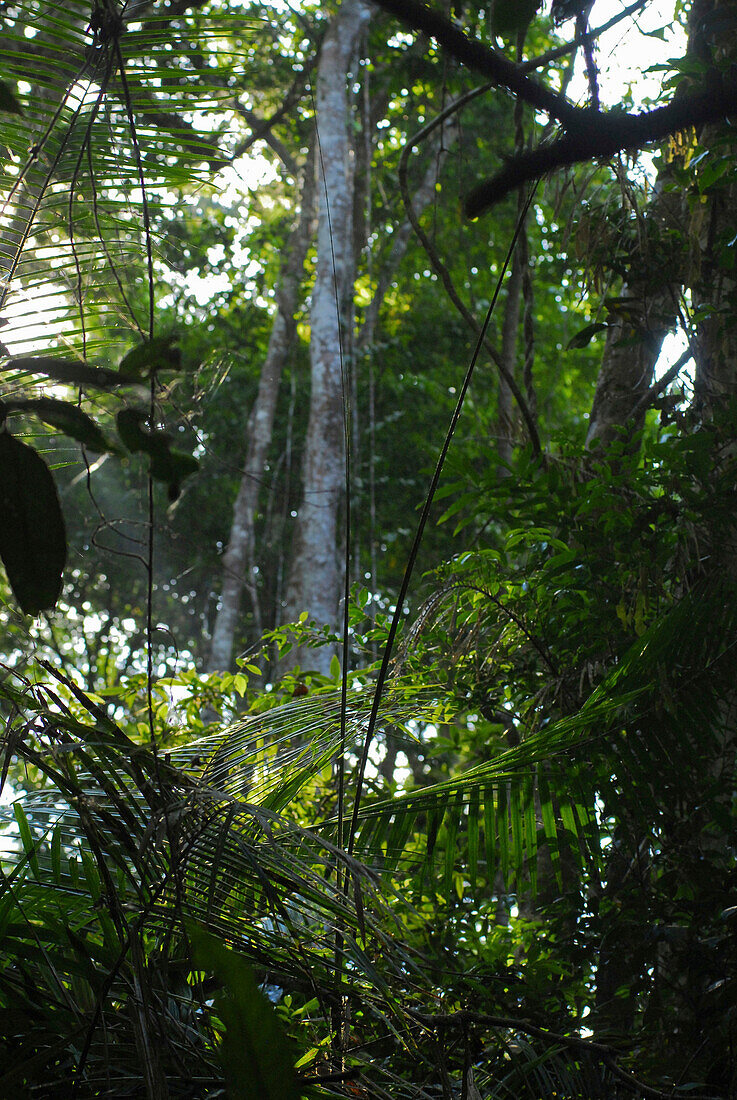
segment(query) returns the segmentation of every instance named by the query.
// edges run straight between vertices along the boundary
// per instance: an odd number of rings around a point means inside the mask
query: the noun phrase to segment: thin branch
[[[686,348],[671,367],[643,394],[632,410],[629,418],[636,420],[639,415],[646,411],[663,390],[675,379],[683,368],[693,357],[693,352],[691,348]]]
[[[545,67],[551,63],[577,50],[587,38],[592,42],[608,31],[629,16],[635,14],[646,6],[649,0],[636,0],[600,26],[586,34],[578,33],[569,42],[557,47],[552,48],[537,57],[522,62],[520,67],[524,71],[529,71]]]
[[[489,90],[491,86],[487,84],[467,92],[454,101],[407,141],[401,155],[398,172],[400,191],[408,219],[442,283],[451,301],[474,333],[477,338],[481,335],[481,328],[473,315],[458,294],[449,271],[440,258],[434,246],[420,224],[413,207],[407,180],[408,163],[410,152],[423,141],[439,126],[473,99]],[[520,389],[499,353],[484,336],[483,347],[494,363],[513,395],[522,415],[535,455],[541,453],[541,444],[535,419]]]
[[[254,112],[247,108],[237,100],[233,100],[233,108],[241,116],[251,129],[252,133],[239,144],[228,161],[235,161],[259,140],[265,140],[282,162],[287,170],[292,176],[297,177],[300,170],[298,164],[285,145],[273,132],[273,127],[281,121],[285,115],[298,100],[301,96],[296,96],[291,104],[287,102],[268,119],[262,119]]]

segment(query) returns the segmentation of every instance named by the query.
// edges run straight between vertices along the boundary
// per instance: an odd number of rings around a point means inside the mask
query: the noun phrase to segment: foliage
[[[661,177],[688,216],[674,227],[648,216],[635,185],[594,166],[535,194],[525,235],[536,286],[522,293],[524,396],[540,419],[542,447],[526,446],[515,414],[509,463],[488,441],[499,434],[502,394],[480,369],[438,497],[444,508],[421,550],[427,571],[382,693],[373,698],[389,639],[418,497],[475,337],[441,296],[450,281],[483,317],[490,293],[474,276],[498,270],[522,208],[515,196],[498,209],[493,229],[459,227],[457,212],[465,180],[483,175],[541,125],[500,98],[470,98],[449,173],[437,186],[431,244],[448,266],[412,247],[389,280],[380,335],[362,349],[359,333],[403,220],[394,185],[404,143],[469,83],[423,41],[373,21],[359,68],[372,93],[354,113],[371,216],[356,276],[357,412],[371,407],[374,419],[356,433],[357,581],[347,618],[351,650],[323,676],[300,668],[275,676],[286,653],[339,641],[331,623],[280,624],[284,563],[305,413],[306,308],[294,318],[296,337],[258,525],[260,589],[270,628],[256,639],[254,612],[241,630],[244,652],[233,671],[201,677],[193,664],[213,593],[210,577],[237,473],[244,404],[253,400],[279,288],[278,261],[296,214],[295,184],[311,125],[310,67],[333,10],[308,5],[276,22],[259,6],[94,4],[33,3],[8,9],[0,91],[5,146],[4,306],[25,293],[53,340],[23,328],[18,300],[2,374],[5,411],[15,427],[0,434],[3,516],[0,550],[19,607],[32,614],[57,604],[65,551],[72,558],[63,619],[25,629],[7,614],[2,785],[9,789],[0,854],[0,1092],[20,1096],[246,1096],[507,1097],[732,1096],[735,1090],[734,723],[736,406],[705,384],[698,354],[693,389],[653,393],[642,434],[580,449],[597,363],[613,345],[639,347],[636,287],[660,285],[669,261],[691,295],[679,303],[687,336],[714,374],[733,356],[733,246],[722,215],[733,195],[734,147],[726,128],[703,132]],[[254,140],[264,111],[283,160],[249,225],[235,216],[245,190],[210,189],[217,172]],[[542,53],[556,41],[539,5],[498,4],[492,30]],[[116,539],[98,577],[81,556],[112,530]],[[511,278],[490,323],[494,347],[503,342]],[[192,274],[224,277],[220,291],[198,304]],[[463,18],[485,46],[491,38],[486,13],[473,5]],[[158,528],[157,480],[168,486],[172,535]],[[571,13],[586,30],[582,5],[554,5],[556,23]],[[686,59],[673,85],[711,71]],[[368,562],[375,539],[385,554],[379,580]]]

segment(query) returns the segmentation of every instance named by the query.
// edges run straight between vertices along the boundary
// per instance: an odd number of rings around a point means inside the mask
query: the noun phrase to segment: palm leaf
[[[0,69],[17,87],[23,114],[0,116],[0,137],[9,152],[0,183],[4,199],[0,224],[0,262],[7,273],[2,305],[12,319],[12,347],[20,353],[61,341],[85,356],[106,351],[122,320],[133,331],[147,329],[146,236],[164,234],[181,191],[211,185],[214,171],[227,162],[236,137],[223,121],[213,128],[213,111],[227,121],[234,88],[245,84],[246,58],[255,22],[220,10],[210,18],[200,11],[182,15],[172,36],[171,17],[157,13],[142,23],[130,23],[110,4],[111,17],[91,29],[88,4],[30,0],[9,24],[0,49]]]

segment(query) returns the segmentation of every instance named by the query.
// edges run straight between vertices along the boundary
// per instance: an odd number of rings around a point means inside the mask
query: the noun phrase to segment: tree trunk
[[[502,329],[502,339],[501,354],[503,362],[509,374],[514,377],[516,370],[518,329],[519,325],[523,272],[521,251],[519,247],[515,250],[510,275],[507,284],[507,294]],[[499,477],[509,476],[514,443],[515,427],[514,405],[512,392],[504,376],[500,375],[498,381],[497,434],[497,452],[500,462]]]
[[[259,634],[260,616],[253,565],[254,525],[265,465],[272,437],[274,419],[283,369],[294,335],[294,319],[307,250],[313,234],[315,189],[315,156],[311,149],[304,170],[299,220],[293,231],[278,297],[278,306],[260,379],[258,393],[247,423],[247,451],[240,484],[234,507],[229,542],[223,558],[223,578],[207,666],[207,671],[224,670],[230,667],[234,640],[238,624],[242,590],[245,585],[249,593]]]
[[[317,76],[316,117],[318,148],[318,210],[317,261],[311,308],[311,387],[309,417],[303,461],[303,494],[297,520],[292,563],[287,591],[285,621],[296,620],[303,611],[319,623],[334,626],[337,619],[341,570],[338,560],[337,521],[344,480],[343,347],[343,306],[352,287],[355,267],[352,226],[353,189],[347,88],[349,71],[361,30],[370,17],[369,7],[359,0],[345,0],[323,42]],[[306,663],[326,673],[335,650],[331,645],[315,650],[293,650],[288,664]]]
[[[586,441],[587,449],[596,444],[604,448],[616,438],[630,438],[643,428],[646,409],[640,405],[653,380],[653,372],[666,334],[675,328],[678,320],[678,302],[684,270],[683,257],[671,254],[669,264],[655,263],[649,252],[651,247],[659,252],[667,247],[669,226],[677,227],[682,215],[681,196],[664,188],[665,180],[659,178],[654,199],[643,221],[643,258],[638,262],[642,269],[642,277],[634,276],[622,290],[620,297],[612,308],[601,367],[599,372]]]

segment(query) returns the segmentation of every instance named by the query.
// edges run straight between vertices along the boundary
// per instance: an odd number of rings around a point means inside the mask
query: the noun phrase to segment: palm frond
[[[172,36],[171,18],[157,13],[142,24],[125,22],[125,5],[96,8],[102,15],[91,23],[89,4],[60,5],[50,0],[33,0],[9,22],[0,52],[0,70],[16,84],[23,114],[0,117],[0,138],[9,153],[1,177],[0,260],[6,276],[1,304],[11,320],[13,351],[19,354],[58,342],[85,358],[110,347],[110,335],[122,326],[139,331],[147,329],[146,235],[151,234],[154,252],[182,192],[212,185],[214,173],[227,163],[240,135],[231,109],[234,95],[245,82],[248,46],[256,24],[235,14],[194,12],[180,16],[177,36]]]

